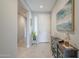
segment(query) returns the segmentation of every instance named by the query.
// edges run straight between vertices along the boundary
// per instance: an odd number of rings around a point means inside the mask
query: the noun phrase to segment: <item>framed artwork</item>
[[[62,9],[57,13],[56,18],[57,16],[56,23],[57,31],[68,32],[74,32],[74,22],[75,18],[73,17],[75,17],[74,12],[74,0],[68,0],[68,1]]]

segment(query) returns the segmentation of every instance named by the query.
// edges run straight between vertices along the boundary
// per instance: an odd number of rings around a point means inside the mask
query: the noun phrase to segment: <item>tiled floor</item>
[[[23,58],[53,58],[51,50],[49,43],[41,43],[37,45],[33,45],[32,47],[28,48],[22,47],[18,47],[18,56],[16,57]]]
[[[24,39],[19,39],[18,42],[18,47],[23,48],[25,47],[25,44]]]

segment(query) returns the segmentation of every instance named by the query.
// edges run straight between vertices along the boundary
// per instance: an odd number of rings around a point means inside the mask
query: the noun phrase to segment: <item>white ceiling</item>
[[[37,12],[50,12],[52,9],[56,1],[57,0],[25,0],[25,1],[29,6],[32,11]],[[43,5],[44,7],[45,8],[40,8],[40,5]]]

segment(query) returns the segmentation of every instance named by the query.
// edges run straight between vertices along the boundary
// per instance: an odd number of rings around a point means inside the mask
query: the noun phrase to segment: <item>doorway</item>
[[[25,47],[25,43],[26,35],[26,18],[23,16],[19,14],[18,17],[18,47]]]

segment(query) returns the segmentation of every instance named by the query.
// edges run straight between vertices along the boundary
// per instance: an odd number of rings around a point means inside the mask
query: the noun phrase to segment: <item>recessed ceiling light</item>
[[[42,5],[40,5],[40,8],[44,8],[44,6]]]

